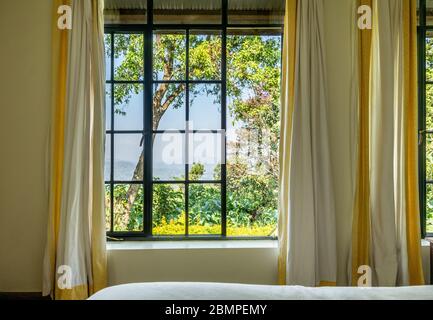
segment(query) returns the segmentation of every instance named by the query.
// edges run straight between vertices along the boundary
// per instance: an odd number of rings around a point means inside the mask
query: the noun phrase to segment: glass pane
[[[237,0],[228,0],[228,7],[229,13],[228,20],[229,24],[281,24],[284,22],[285,6],[285,0],[266,0],[268,1],[258,0],[241,1]]]
[[[106,130],[111,130],[111,114],[112,110],[111,101],[111,85],[106,85],[106,91],[105,98],[106,96],[105,103],[105,110],[106,120],[105,118],[106,124]]]
[[[276,235],[278,212],[278,163],[280,107],[280,86],[281,37],[277,36],[270,36],[246,35],[239,32],[228,37],[228,90],[227,175],[227,228],[229,236],[267,236]]]
[[[157,24],[221,24],[221,0],[209,0],[205,1],[201,0],[175,1],[159,0],[154,0],[154,23]]]
[[[231,132],[228,138],[227,155],[227,209],[228,223],[227,228],[229,236],[275,236],[278,216],[278,141],[276,137],[265,137],[255,130],[250,130],[246,128],[240,128]]]
[[[140,184],[123,184],[114,186],[114,231],[143,231],[143,186]]]
[[[105,181],[110,181],[111,175],[111,135],[106,135],[105,140],[105,152],[104,171],[104,177]]]
[[[177,185],[163,184],[154,184],[153,189],[153,203],[152,207],[153,221],[153,235],[185,235],[185,199],[184,184]]]
[[[184,180],[185,174],[185,147],[184,143],[185,139],[185,135],[180,133],[165,133],[161,134],[154,134],[153,157],[153,176],[154,180],[165,181],[177,181]]]
[[[222,233],[221,224],[221,189],[220,185],[214,184],[193,184],[189,186],[189,234],[194,235],[218,235]]]
[[[114,68],[115,72],[114,77],[115,80],[124,80],[135,81],[143,79],[144,67],[143,59],[144,55],[143,46],[144,44],[143,35],[137,34],[114,34]]]
[[[426,210],[427,216],[427,221],[426,225],[427,229],[427,233],[433,233],[433,185],[429,184],[428,186],[427,184],[427,212]]]
[[[426,179],[432,181],[433,181],[433,135],[427,133],[426,138]]]
[[[153,67],[154,69],[153,80],[185,80],[186,76],[186,36],[184,31],[155,31],[153,38],[153,50],[154,58]]]
[[[213,180],[220,180],[220,172],[221,174],[220,166],[224,157],[225,148],[224,147],[224,137],[222,133],[196,133],[194,134],[189,134],[189,160],[190,180],[194,181]]]
[[[114,130],[118,131],[127,130],[143,130],[143,86],[140,84],[116,84],[114,87],[114,97],[115,107],[114,111],[115,115],[115,119]]]
[[[212,130],[221,129],[221,85],[217,84],[195,84],[190,86],[190,129],[198,130],[205,129]]]
[[[111,80],[111,36],[110,34],[106,34],[104,35],[105,51],[105,58],[106,74],[106,78],[107,80]]]
[[[111,231],[111,208],[110,189],[110,185],[105,185],[105,214],[106,212],[105,218],[106,224],[105,222],[106,227],[106,231]]]
[[[190,34],[190,42],[189,63],[190,67],[189,72],[190,79],[195,80],[221,80],[221,35],[220,31],[196,31],[192,30]]]
[[[154,86],[153,107],[153,130],[185,130],[186,115],[185,110],[185,84],[168,84],[165,83]]]
[[[426,85],[426,128],[429,130],[433,130],[433,85]]]
[[[143,159],[142,134],[117,134],[114,139],[114,177],[115,181],[139,181],[143,179]]]

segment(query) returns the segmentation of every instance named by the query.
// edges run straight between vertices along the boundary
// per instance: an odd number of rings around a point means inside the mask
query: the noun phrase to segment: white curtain
[[[394,181],[394,121],[390,121],[397,114],[394,110],[402,100],[397,99],[399,92],[395,86],[399,84],[398,78],[399,64],[399,52],[398,48],[400,37],[398,25],[401,25],[401,1],[389,0],[374,1],[373,9],[375,13],[373,21],[372,60],[371,95],[371,138],[371,164],[371,209],[372,243],[375,248],[372,259],[378,280],[381,285],[395,285],[397,270],[397,261],[394,205],[395,207],[395,196],[392,188]]]
[[[283,114],[281,133],[282,147],[281,151],[280,220],[279,236],[280,242],[280,282],[290,285],[318,286],[320,285],[336,285],[337,270],[334,196],[330,160],[327,115],[327,76],[325,64],[324,30],[323,19],[323,0],[303,0],[297,1],[289,0],[286,5],[288,16],[296,17],[296,30],[285,28],[285,46],[290,46],[290,39],[295,31],[296,39],[294,46],[295,57],[293,70],[283,67],[283,72],[294,74],[282,76],[284,80],[289,82],[292,76],[294,86],[290,93],[290,83],[283,82]],[[283,64],[290,65],[290,52],[293,48],[285,48],[283,56]],[[296,15],[290,12],[290,10],[296,10]],[[289,152],[283,149],[291,148]],[[290,23],[287,18],[285,23]]]
[[[56,27],[58,16],[54,15],[53,34],[53,115],[51,135],[50,206],[47,247],[45,254],[43,291],[44,295],[50,294],[57,299],[84,299],[94,292],[104,287],[106,282],[105,224],[103,166],[104,168],[104,107],[105,95],[104,84],[105,80],[103,26],[103,0],[73,0],[72,2],[56,0],[54,4],[54,13],[60,5],[69,5],[72,9],[72,30],[60,30]]]

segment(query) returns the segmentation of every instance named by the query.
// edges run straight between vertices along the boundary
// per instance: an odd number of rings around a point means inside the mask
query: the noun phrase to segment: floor
[[[12,293],[0,292],[0,300],[4,301],[11,300],[9,301],[18,300],[51,300],[51,298],[49,297],[43,297],[41,293]]]

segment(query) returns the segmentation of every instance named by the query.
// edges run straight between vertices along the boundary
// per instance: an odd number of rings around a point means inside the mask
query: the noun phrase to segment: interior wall
[[[139,282],[177,282],[181,281],[198,282],[211,282],[276,285],[278,280],[277,274],[278,260],[278,249],[273,245],[262,247],[246,247],[238,246],[230,241],[231,245],[227,247],[223,244],[213,248],[179,248],[176,243],[170,244],[170,248],[154,248],[136,249],[130,248],[126,250],[109,249],[108,254],[108,265],[109,285]]]
[[[0,68],[1,72],[0,83],[0,245],[0,291],[31,292],[41,291],[42,261],[45,240],[47,215],[47,196],[45,180],[45,157],[50,105],[50,42],[51,0],[9,0],[0,2]],[[276,248],[244,249],[149,250],[145,251],[118,250],[109,252],[109,284],[137,281],[180,280],[189,281],[213,281],[275,284],[277,278],[276,261],[277,252]],[[335,182],[337,223],[339,283],[346,284],[351,234],[350,193],[349,95],[350,89],[350,39],[349,18],[350,0],[325,0],[325,29],[326,37],[329,98],[329,117],[332,163]]]
[[[50,102],[50,66],[51,0],[7,0],[0,2],[0,150],[0,291],[41,291],[42,259],[45,240],[47,215],[47,197],[45,176],[45,153],[48,130]]]

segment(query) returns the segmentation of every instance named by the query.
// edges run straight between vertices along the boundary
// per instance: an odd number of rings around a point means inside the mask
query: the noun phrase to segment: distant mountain
[[[131,162],[123,161],[116,161],[114,167],[114,179],[117,180],[128,181],[132,179],[133,173],[135,169],[135,164]],[[105,172],[105,178],[106,180],[110,180],[110,170],[111,170],[109,161],[106,161],[104,170]]]
[[[174,177],[184,176],[184,165],[156,165],[153,167],[154,177],[160,180],[173,180]],[[135,163],[126,161],[116,161],[114,165],[115,180],[126,181],[130,181],[133,175],[136,165]],[[208,180],[213,180],[213,173],[214,165],[205,165],[205,173],[203,179]],[[104,170],[105,176],[105,180],[108,181],[110,180],[110,162],[106,160]]]

